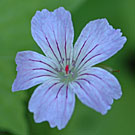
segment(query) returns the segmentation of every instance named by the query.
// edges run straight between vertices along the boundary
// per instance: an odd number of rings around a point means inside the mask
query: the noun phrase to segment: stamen
[[[73,59],[72,61],[72,66],[75,67],[75,63],[76,63]]]
[[[67,75],[69,71],[69,65],[66,65],[65,69],[66,73]]]

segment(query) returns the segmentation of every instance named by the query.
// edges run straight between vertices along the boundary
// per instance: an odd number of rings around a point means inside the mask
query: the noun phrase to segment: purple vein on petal
[[[56,97],[57,99],[60,92],[64,85],[64,83],[59,89],[56,95]]]
[[[90,34],[87,39],[84,41],[83,45],[80,50],[75,61],[77,61],[79,56],[80,56],[81,52],[84,47],[90,36]]]
[[[76,82],[79,86],[85,93],[89,98],[93,100],[93,101],[98,107],[98,104],[94,98],[95,97],[90,97],[90,96],[87,92],[78,81],[75,81],[75,84]],[[91,104],[89,101],[88,102]]]
[[[36,76],[29,79],[28,81],[38,78],[47,76],[49,77],[53,77],[57,78],[55,76],[49,75],[38,75],[40,76]]]
[[[94,76],[100,79],[103,79],[94,74],[88,73],[82,73],[84,74],[80,74],[79,76],[88,75]]]
[[[87,41],[88,40],[86,40],[80,50],[75,61],[77,61],[79,56],[80,56],[81,52]]]
[[[90,81],[84,78],[80,78],[76,80],[83,80],[89,83],[90,84],[91,84]]]
[[[66,58],[66,64],[67,64],[67,48],[66,47],[67,46],[67,43],[66,43],[66,28],[65,28],[65,46],[64,46],[64,49],[65,49],[65,58]],[[65,26],[66,27],[66,26]]]
[[[68,97],[68,86],[67,84],[66,91],[66,100]]]
[[[62,63],[63,61],[62,55],[60,51],[58,42],[57,42],[54,30],[53,31],[53,32],[55,40],[57,47],[57,49],[59,53]]]
[[[49,42],[47,37],[45,37],[46,40],[49,46],[49,47],[56,58],[59,63],[59,60],[55,53],[54,52],[54,51],[51,46]]]
[[[47,71],[51,73],[55,74],[57,74],[52,71],[44,68],[34,68],[31,70],[42,70]]]
[[[37,62],[41,63],[46,65],[54,70],[56,69],[52,67],[52,66],[47,63],[40,60],[37,60],[29,59],[30,61]]]
[[[37,116],[39,116],[41,112],[41,109],[40,109],[42,105],[46,102],[47,102],[48,98],[47,97],[45,101],[42,99],[45,98],[46,94],[55,86],[60,83],[58,82],[57,82],[53,84],[46,90],[48,91],[45,91],[42,97],[40,105],[37,107],[39,108],[38,111],[39,109]],[[46,109],[47,112],[48,108],[53,102],[56,98],[54,98],[49,104],[47,108]]]
[[[84,74],[80,74],[79,76],[88,75],[95,77],[99,79],[105,83],[103,84],[106,84],[111,90],[111,86],[100,77],[94,74],[86,73],[82,73]]]
[[[92,59],[96,57],[97,56],[101,55],[101,53],[99,54],[97,54],[93,56],[83,63],[86,64],[88,62]]]
[[[91,57],[83,63],[83,65],[77,70],[79,70],[88,62],[94,58],[101,55],[103,53],[98,53],[100,54],[97,54]]]
[[[68,84],[66,87],[66,96],[65,105],[64,109],[63,116],[66,117],[67,105],[68,93]]]
[[[99,89],[93,84],[88,80],[84,78],[80,78],[76,80],[83,80],[89,83],[89,85],[93,86],[97,91],[100,95],[102,95]],[[101,96],[102,101],[106,104],[109,105],[111,104]]]
[[[84,56],[78,65],[80,65],[89,54],[98,46],[100,45],[98,44],[96,45]]]
[[[25,81],[23,82],[25,83],[34,79],[35,79],[48,76],[48,77],[52,77],[57,78],[56,76],[48,75],[40,75],[38,76],[32,77]]]
[[[53,84],[52,84],[46,91],[43,95],[43,96],[47,94],[53,87],[60,83],[61,82],[57,82]]]
[[[42,33],[43,33],[44,37],[46,40],[48,45],[56,59],[57,59],[57,60],[59,64],[59,59],[58,58],[54,52],[54,51],[51,46],[48,40],[48,39],[43,31],[42,27],[41,29]]]

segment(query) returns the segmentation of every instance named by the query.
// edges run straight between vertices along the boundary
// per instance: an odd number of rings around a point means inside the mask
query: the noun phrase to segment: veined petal
[[[80,74],[77,80],[73,83],[72,84],[74,88],[74,90],[78,97],[81,101],[81,102],[90,107],[94,109],[102,114],[106,114],[109,109],[111,108],[111,104],[113,103],[113,99],[118,99],[121,97],[122,93],[120,85],[116,78],[113,75],[106,71],[100,68],[94,67],[89,70],[90,71],[85,71],[85,72]]]
[[[37,11],[35,15],[32,19],[31,23],[31,27],[32,35],[34,39],[46,55],[54,59],[59,62],[59,61],[62,62],[66,59],[69,59],[73,48],[73,42],[74,32],[71,17],[70,12],[66,11],[64,8],[60,7],[52,12],[47,11],[49,10],[44,9],[40,12],[41,11]]]
[[[126,37],[122,37],[122,34],[119,29],[116,29],[116,30],[110,25],[106,19],[98,19],[88,23],[82,31],[74,47],[74,59],[77,61],[76,64],[77,67],[88,66],[92,66],[105,60],[109,58],[121,49],[126,41]]]
[[[56,81],[52,81],[50,82],[46,81],[46,82],[38,87],[34,92],[30,100],[29,105],[29,110],[34,113],[34,118],[37,123],[44,121],[48,121],[51,127],[53,127],[57,126],[59,130],[60,130],[65,127],[68,122],[69,121],[71,116],[74,109],[75,100],[75,96],[73,92],[69,86],[62,83],[60,83]]]
[[[55,67],[55,63],[53,63],[51,59],[44,56],[35,52],[31,51],[25,51],[17,53],[16,59],[17,69],[17,76],[12,86],[12,91],[26,90],[27,89],[38,84],[42,83],[47,79],[57,79],[56,77],[56,73],[54,68],[52,67]]]

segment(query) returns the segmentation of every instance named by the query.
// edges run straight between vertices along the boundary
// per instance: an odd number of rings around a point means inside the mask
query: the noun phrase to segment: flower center
[[[66,84],[73,81],[77,78],[77,70],[76,70],[74,65],[71,63],[72,64],[68,63],[69,64],[65,65],[65,69],[63,66],[60,70],[57,71],[58,74],[57,74],[60,79],[60,81],[66,83]]]

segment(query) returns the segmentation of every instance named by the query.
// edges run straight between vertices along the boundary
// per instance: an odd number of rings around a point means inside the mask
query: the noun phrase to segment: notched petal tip
[[[75,96],[73,92],[72,92],[70,88],[60,83],[50,82],[45,82],[45,83],[39,86],[34,92],[29,102],[29,106],[28,109],[32,112],[34,113],[34,119],[36,123],[39,123],[44,121],[48,121],[50,125],[50,127],[56,127],[60,130],[64,128],[67,124],[70,119],[74,109],[75,100]]]
[[[43,118],[41,119],[38,118],[36,113],[31,110],[29,109],[31,108],[28,108],[30,112],[33,112],[34,114],[34,119],[35,123],[48,122],[51,128],[53,128],[57,127],[58,130],[61,130],[67,126],[65,125],[59,125],[55,124],[58,122],[55,121],[53,122],[49,120]]]
[[[34,119],[35,123],[40,123],[44,121],[46,121],[42,119],[41,121],[41,119],[39,120],[36,114],[33,112],[34,114]],[[29,111],[31,112],[33,111],[30,111],[30,108]]]
[[[21,51],[23,52],[18,52],[15,59],[17,66],[16,71],[17,69],[17,73],[16,78],[13,83],[12,88],[12,90],[13,92],[22,90],[26,90],[36,85],[44,82],[47,78],[47,76],[43,74],[45,73],[45,72],[39,69],[45,68],[47,73],[47,70],[48,72],[47,65],[44,63],[49,63],[47,58],[44,56],[35,52],[31,51]],[[38,70],[33,70],[36,69]]]
[[[74,90],[78,97],[81,101],[83,103],[89,107],[93,108],[95,110],[103,115],[107,114],[108,110],[112,109],[111,108],[112,103],[113,105],[113,100],[116,99],[116,100],[120,98],[122,95],[121,87],[117,79],[110,73],[103,69],[96,67],[92,67],[91,70],[88,71],[88,69],[86,73],[84,73],[80,74],[80,76],[74,84],[72,84],[74,88]]]
[[[32,18],[31,23],[32,25],[38,22],[46,19],[51,13],[55,12],[59,12],[63,13],[66,12],[70,12],[68,11],[63,7],[60,7],[54,10],[55,11],[50,11],[46,9],[42,9],[40,12],[38,9],[38,12],[37,10],[35,14]]]
[[[65,128],[65,126],[63,127],[57,126],[58,130],[61,130]]]
[[[55,11],[67,11],[64,7],[60,7],[54,10]]]
[[[117,93],[117,96],[115,96],[115,100],[117,100],[121,98],[122,96],[122,90],[120,89],[118,90],[121,92]]]
[[[106,115],[107,114],[110,109],[111,111],[111,105],[107,107],[106,110],[104,110],[103,112],[99,112],[103,115]]]
[[[125,38],[127,37],[122,36],[122,33],[120,29],[116,29],[111,25],[109,23],[106,18],[102,18],[104,19],[99,19],[92,21],[91,21],[85,26],[76,42],[74,47],[76,51],[75,50],[74,57],[78,60],[77,65],[78,66],[82,65],[81,66],[81,67],[86,66],[93,66],[106,60],[111,57],[115,54],[121,49],[122,49],[127,39]],[[78,57],[82,57],[83,58],[79,61]]]
[[[127,38],[124,36],[122,36],[123,43],[124,45],[127,41]]]

